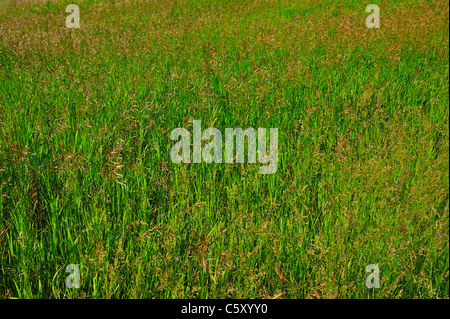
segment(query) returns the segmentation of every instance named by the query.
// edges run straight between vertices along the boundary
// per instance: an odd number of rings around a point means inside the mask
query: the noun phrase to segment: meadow
[[[261,0],[123,0],[17,1],[0,1],[0,298],[449,298],[449,7],[446,0],[379,0],[381,28],[366,28],[365,1]],[[260,163],[172,163],[170,131],[181,126],[191,131],[193,120],[201,120],[203,128],[278,128],[278,168],[275,174],[259,174]],[[67,28],[65,7],[73,3],[80,7],[80,28]],[[380,271],[380,288],[366,288],[367,265],[377,264]],[[66,287],[67,265],[80,266],[80,288]]]

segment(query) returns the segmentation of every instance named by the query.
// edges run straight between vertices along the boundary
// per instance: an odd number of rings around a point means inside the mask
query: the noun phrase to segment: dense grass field
[[[380,8],[381,28],[366,28],[365,1],[261,0],[67,1],[0,1],[0,298],[449,298],[449,8],[446,0],[384,1],[375,2]],[[170,158],[170,132],[177,127],[192,129],[193,120],[202,120],[202,128],[278,128],[278,171],[270,175],[259,174],[260,164],[174,164]],[[80,7],[80,28],[67,28],[65,7],[73,2]],[[380,270],[380,288],[366,288],[367,266],[376,263]],[[67,265],[80,266],[80,288],[66,287]]]

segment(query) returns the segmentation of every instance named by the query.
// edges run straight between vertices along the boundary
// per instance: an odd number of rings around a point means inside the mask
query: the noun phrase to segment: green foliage
[[[281,294],[281,298],[449,298],[449,250],[448,5],[442,1],[380,1],[381,29],[367,29],[364,23],[367,14],[359,1],[331,1],[250,1],[80,1],[80,29],[65,28],[65,1],[50,1],[0,6],[0,298],[270,298]],[[259,164],[173,164],[170,159],[170,130],[181,126],[191,130],[194,118],[223,131],[229,127],[279,128],[279,167],[275,175],[259,175]],[[380,266],[381,288],[373,291],[365,287],[366,266],[375,263]],[[65,267],[70,264],[80,264],[81,288],[67,289]]]

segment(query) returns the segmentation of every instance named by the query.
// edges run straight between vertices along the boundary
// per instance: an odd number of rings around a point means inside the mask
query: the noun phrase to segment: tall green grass
[[[78,1],[81,13],[80,29],[65,28],[65,6],[74,1],[41,1],[0,5],[0,296],[6,298],[272,298],[449,298],[449,259],[448,6],[445,1],[380,1],[381,29],[366,29],[365,3],[324,1],[319,6],[312,1]],[[173,164],[170,159],[170,131],[180,126],[191,130],[193,119],[202,120],[202,128],[279,128],[279,166],[275,175],[259,175],[259,164]],[[379,264],[382,287],[372,290],[365,287],[366,265]],[[70,264],[80,265],[81,288],[67,289],[65,267]]]

